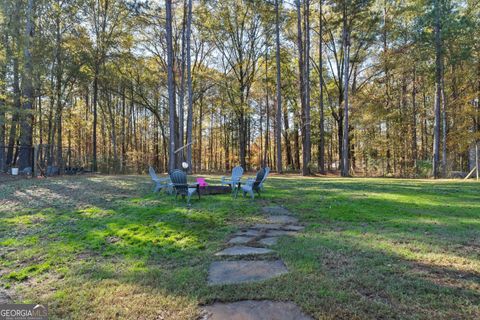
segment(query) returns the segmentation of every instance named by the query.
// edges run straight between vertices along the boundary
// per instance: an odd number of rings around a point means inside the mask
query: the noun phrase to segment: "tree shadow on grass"
[[[205,257],[196,263],[171,269],[162,266],[149,264],[140,264],[136,267],[126,267],[113,268],[111,263],[95,264],[79,273],[78,281],[97,283],[113,280],[126,284],[144,287],[146,291],[157,290],[175,296],[180,296],[207,304],[217,301],[232,301],[246,299],[292,300],[299,304],[303,310],[319,318],[370,318],[383,319],[410,318],[414,319],[432,316],[439,319],[463,318],[468,319],[480,312],[475,306],[480,302],[480,292],[472,285],[480,279],[478,274],[406,259],[392,252],[385,251],[351,239],[309,232],[304,236],[296,238],[283,238],[278,247],[279,254],[288,266],[290,273],[278,278],[259,283],[208,287],[206,283],[209,258]]]
[[[0,186],[0,195],[4,202],[0,211],[6,214],[11,211],[20,212],[51,208],[59,210],[71,210],[91,206],[95,206],[103,208],[110,208],[118,202],[119,200],[144,196],[148,192],[150,185],[146,177],[120,177],[122,178],[107,176],[84,176],[80,177],[64,177],[55,179],[33,180],[27,182],[21,181],[7,185]]]
[[[264,283],[211,287],[206,286],[207,269],[214,252],[221,244],[226,234],[234,228],[235,219],[250,217],[256,209],[255,203],[233,200],[228,196],[203,199],[194,203],[194,210],[189,210],[180,202],[175,202],[172,198],[154,195],[130,188],[119,189],[119,197],[102,202],[102,187],[117,189],[114,179],[104,183],[96,179],[87,179],[78,186],[87,188],[86,198],[78,201],[89,208],[70,210],[56,203],[50,210],[9,213],[0,220],[0,232],[22,240],[10,246],[17,251],[7,252],[4,258],[22,264],[5,266],[10,269],[47,260],[51,263],[50,272],[64,274],[59,286],[81,287],[80,292],[105,296],[113,285],[141,288],[140,292],[186,298],[191,301],[205,303],[217,300],[256,299],[293,300],[301,305],[306,311],[319,317],[344,318],[427,318],[430,314],[439,318],[468,318],[468,312],[478,316],[478,292],[473,285],[479,281],[477,273],[468,268],[450,267],[418,258],[408,258],[391,247],[417,243],[426,245],[425,249],[454,259],[456,255],[471,261],[479,255],[473,251],[465,253],[465,248],[475,247],[468,241],[478,238],[478,230],[472,227],[478,217],[471,193],[479,189],[469,185],[466,192],[449,193],[450,186],[438,189],[447,195],[428,191],[428,195],[438,197],[437,204],[415,203],[392,197],[398,194],[414,197],[419,190],[408,183],[387,182],[372,186],[366,181],[349,180],[352,186],[345,181],[314,181],[302,184],[294,180],[272,178],[263,200],[285,205],[309,225],[304,237],[282,240],[277,248],[292,273]],[[59,188],[56,192],[60,197],[68,197],[75,189]],[[375,242],[388,242],[389,246],[383,247]],[[386,197],[369,197],[368,192]],[[443,207],[442,203],[450,202],[450,208]],[[32,274],[31,278],[39,278],[40,274]],[[138,180],[141,186],[147,186],[142,180]],[[107,190],[108,198],[114,194]],[[58,301],[56,296],[47,299]]]
[[[219,241],[230,228],[225,226],[224,215],[211,215],[205,212],[189,212],[184,209],[168,206],[152,208],[130,205],[118,210],[103,210],[98,208],[62,213],[52,210],[41,212],[41,218],[33,223],[23,224],[13,224],[6,219],[0,219],[0,229],[3,235],[0,242],[7,247],[2,259],[5,270],[15,271],[30,269],[33,260],[37,264],[47,262],[54,268],[62,268],[64,264],[80,256],[92,256],[125,258],[180,263],[182,259],[186,259],[201,255],[211,242]],[[35,276],[35,272],[25,276]]]

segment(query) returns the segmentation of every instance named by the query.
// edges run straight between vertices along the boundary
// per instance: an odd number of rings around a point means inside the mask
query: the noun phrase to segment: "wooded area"
[[[267,165],[279,172],[300,172],[304,174],[338,172],[343,176],[353,175],[415,177],[447,177],[473,169],[480,139],[480,3],[476,0],[290,0],[194,0],[161,1],[123,0],[4,0],[1,5],[0,96],[0,172],[16,166],[21,170],[31,166],[35,146],[40,146],[35,154],[42,164],[60,167],[83,167],[106,173],[142,173],[151,165],[164,172],[187,160],[192,171],[228,171],[237,163],[248,169]]]

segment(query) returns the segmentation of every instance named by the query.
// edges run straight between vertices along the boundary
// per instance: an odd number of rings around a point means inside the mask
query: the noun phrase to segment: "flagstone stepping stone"
[[[245,246],[238,245],[236,246],[230,247],[223,250],[214,254],[217,256],[235,256],[254,255],[265,254],[273,252],[272,250],[264,248],[261,248]]]
[[[280,302],[264,300],[263,301],[245,300],[231,303],[216,303],[210,306],[206,306],[203,310],[204,314],[202,320],[274,320],[312,320],[312,318],[303,313],[301,309],[295,304],[291,302]]]
[[[250,282],[263,281],[287,273],[288,270],[282,260],[275,260],[273,261],[217,261],[212,263],[209,269],[208,282],[209,285],[229,284],[233,284]]]
[[[288,210],[282,207],[278,206],[273,206],[269,207],[263,207],[262,210],[264,213],[272,215],[291,215],[292,213]]]
[[[248,230],[236,232],[234,235],[237,236],[252,236],[256,237],[261,235],[264,234],[260,231],[255,229],[248,229]]]
[[[280,224],[255,224],[255,225],[251,227],[254,229],[281,229],[282,227],[282,225]]]
[[[257,237],[251,236],[236,236],[232,238],[227,242],[230,244],[245,244],[250,242],[254,240]]]
[[[258,243],[259,243],[266,246],[272,246],[276,244],[278,240],[278,237],[267,237],[258,241]]]
[[[286,225],[282,227],[283,230],[292,231],[300,231],[304,230],[305,227],[304,226],[292,225]]]
[[[267,221],[270,223],[279,224],[287,224],[298,223],[298,219],[294,217],[287,215],[277,215],[275,216],[271,216],[267,217]]]
[[[266,234],[267,237],[280,236],[292,236],[297,234],[297,232],[296,231],[278,230],[269,230]]]

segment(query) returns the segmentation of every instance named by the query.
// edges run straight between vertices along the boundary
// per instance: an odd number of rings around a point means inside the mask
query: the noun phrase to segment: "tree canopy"
[[[174,0],[158,1],[136,0],[4,0],[0,9],[0,172],[13,167],[28,168],[35,156],[40,166],[81,167],[108,173],[142,173],[151,165],[164,172],[187,160],[192,171],[225,171],[240,163],[246,170],[268,165],[280,172],[325,173],[329,171],[350,175],[420,177],[424,176],[449,177],[458,171],[467,172],[474,166],[475,145],[480,139],[480,3],[472,0],[296,0],[292,1],[232,0]]]

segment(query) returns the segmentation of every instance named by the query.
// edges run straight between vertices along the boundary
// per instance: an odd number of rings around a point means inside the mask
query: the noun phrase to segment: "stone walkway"
[[[208,317],[203,319],[216,320],[256,320],[260,319],[265,320],[311,320],[311,318],[302,313],[299,307],[293,303],[287,302],[261,301],[245,300],[226,304],[220,303],[216,303],[210,306],[205,307],[205,312]]]
[[[208,285],[232,285],[244,283],[263,281],[289,272],[283,261],[275,257],[275,251],[268,247],[275,245],[280,236],[294,236],[305,228],[298,224],[298,220],[286,208],[275,206],[277,207],[265,207],[261,210],[266,216],[266,223],[259,223],[235,233],[227,243],[228,247],[216,253],[217,257],[227,257],[228,260],[221,260],[213,262],[209,268]],[[308,320],[312,318],[303,314],[299,307],[290,302],[258,301],[247,300],[230,303],[216,303],[203,309],[203,320],[229,319],[242,320],[284,320],[291,319]],[[252,260],[245,260],[245,257],[252,257]]]

